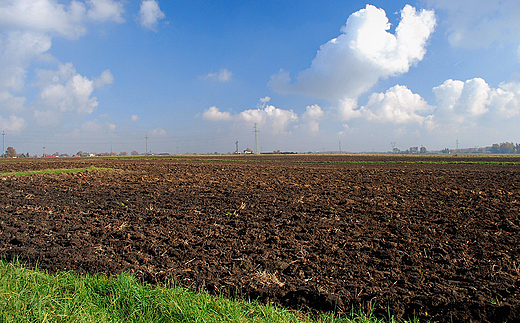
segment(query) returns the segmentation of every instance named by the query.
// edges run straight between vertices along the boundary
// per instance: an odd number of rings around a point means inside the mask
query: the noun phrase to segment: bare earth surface
[[[95,158],[6,160],[0,162],[0,172],[57,168],[108,167],[114,170],[52,175],[0,176],[0,255],[9,261],[16,257],[50,271],[65,270],[93,273],[117,273],[128,271],[151,283],[173,280],[181,285],[218,294],[238,295],[310,311],[345,311],[362,306],[373,307],[378,315],[402,318],[417,316],[423,320],[520,322],[520,165],[492,164],[488,162],[520,160],[503,158],[456,158],[356,156],[316,156],[298,155],[231,157],[197,157],[192,160],[166,159],[99,159]],[[452,164],[456,161],[468,161],[472,164]]]

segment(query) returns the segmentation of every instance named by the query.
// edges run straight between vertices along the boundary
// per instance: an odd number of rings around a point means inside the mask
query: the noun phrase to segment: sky
[[[423,146],[430,150],[483,147],[502,142],[520,142],[520,2],[516,0],[489,0],[349,1],[267,0],[263,1],[149,0],[0,0],[0,129],[3,135],[3,148],[14,147],[18,153],[42,154],[87,152],[192,153],[226,153],[247,148],[255,149],[255,134],[260,152],[284,151],[303,152],[379,152]]]

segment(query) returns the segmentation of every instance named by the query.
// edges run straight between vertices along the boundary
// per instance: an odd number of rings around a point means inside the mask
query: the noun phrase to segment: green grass
[[[48,174],[71,173],[76,173],[97,170],[113,170],[110,168],[101,168],[92,166],[90,167],[83,168],[67,169],[52,169],[36,170],[28,171],[14,172],[10,172],[0,173],[0,176],[24,176],[36,174]]]
[[[263,305],[254,301],[232,300],[222,297],[211,296],[205,293],[198,293],[169,285],[152,285],[140,283],[131,274],[123,274],[115,276],[93,275],[79,275],[72,272],[59,272],[53,275],[37,269],[27,269],[16,261],[12,262],[0,261],[0,322],[317,322],[344,323],[353,322],[358,323],[365,322],[369,323],[384,322],[362,313],[351,313],[350,318],[339,318],[329,315],[324,315],[312,319],[303,314],[282,309],[273,305]],[[395,322],[391,317],[389,322]]]

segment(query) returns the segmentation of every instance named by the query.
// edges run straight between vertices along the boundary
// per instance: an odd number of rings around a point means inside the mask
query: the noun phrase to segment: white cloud
[[[90,114],[98,105],[96,98],[91,96],[94,89],[113,82],[113,76],[109,70],[104,71],[99,78],[92,80],[77,73],[71,63],[58,65],[58,70],[36,70],[36,81],[31,84],[39,88],[37,98],[26,106],[25,98],[16,96],[12,93],[26,90],[28,68],[33,61],[57,62],[48,52],[52,45],[52,37],[59,36],[70,38],[77,38],[85,34],[88,20],[125,22],[121,15],[124,12],[122,2],[111,0],[87,0],[86,4],[78,1],[72,1],[62,4],[55,0],[2,0],[0,4],[0,108],[21,111],[26,111],[28,116],[33,116],[39,125],[55,125],[61,122],[64,112],[73,111],[84,114]]]
[[[285,133],[290,124],[298,121],[298,115],[291,110],[286,110],[277,108],[272,105],[267,104],[271,98],[266,97],[261,99],[256,109],[248,109],[234,115],[228,112],[221,112],[218,108],[214,106],[207,109],[203,112],[202,117],[207,120],[214,121],[224,121],[233,120],[239,122],[244,122],[252,124],[257,123],[260,125],[267,125],[273,133]]]
[[[315,120],[319,119],[324,116],[324,112],[320,106],[315,104],[315,105],[308,106],[307,105],[306,110],[302,116],[304,119],[308,119]]]
[[[7,0],[0,3],[0,25],[11,27],[22,30],[55,34],[73,38],[79,37],[85,33],[86,29],[82,24],[85,14],[85,6],[82,2],[73,1],[68,5],[61,4],[54,0]]]
[[[24,119],[13,115],[12,115],[8,118],[4,118],[0,116],[0,128],[3,130],[15,133],[17,133],[21,131],[26,127],[26,123]]]
[[[106,84],[112,84],[114,79],[113,75],[111,74],[110,70],[106,69],[108,70],[103,71],[100,77],[95,79],[93,85],[95,88],[99,88]]]
[[[307,126],[311,133],[318,133],[319,131],[319,126],[320,124],[318,120],[322,118],[324,114],[324,112],[320,106],[315,104],[316,105],[307,106],[305,111],[302,116],[302,119],[307,120]]]
[[[4,35],[0,34],[0,91],[5,90],[21,91],[25,87],[26,70],[32,60],[36,59],[49,50],[51,46],[51,38],[43,34],[31,32],[21,32],[15,31]]]
[[[207,120],[214,121],[222,121],[231,120],[232,118],[231,114],[228,112],[221,112],[217,107],[213,106],[203,111],[202,117]]]
[[[388,90],[384,93],[373,93],[369,98],[367,105],[360,108],[361,113],[366,116],[369,120],[373,120],[385,123],[389,122],[398,124],[415,123],[422,124],[425,120],[425,115],[433,110],[421,96],[414,93],[405,86],[397,85]]]
[[[43,126],[43,127],[55,125],[59,124],[60,119],[58,114],[56,111],[50,110],[43,111],[39,110],[35,110],[33,114],[34,119],[39,126]]]
[[[6,91],[2,92],[0,92],[0,109],[16,111],[23,110],[26,99],[25,97],[16,97],[14,96],[10,93]]]
[[[155,31],[159,20],[164,19],[165,15],[163,11],[160,10],[158,1],[153,0],[145,0],[141,2],[139,14],[139,21],[142,27]]]
[[[123,3],[112,0],[86,0],[90,7],[87,13],[88,17],[93,20],[104,21],[113,21],[119,23],[125,22],[125,19],[121,16],[124,12]]]
[[[494,133],[515,131],[518,120],[513,118],[520,115],[520,82],[513,81],[506,83],[501,83],[498,88],[491,88],[482,78],[475,78],[464,81],[456,80],[448,80],[433,89],[438,105],[434,115],[426,121],[427,128],[431,130],[453,133],[459,133],[465,129],[465,131],[474,131],[476,135],[482,135],[485,131]]]
[[[139,117],[138,115],[132,115],[130,121],[132,122],[136,122],[141,119]]]
[[[472,0],[429,0],[428,4],[440,11],[446,12],[447,16],[443,23],[447,28],[447,34],[449,42],[454,46],[464,48],[475,48],[486,47],[494,43],[502,44],[505,42],[511,42],[518,43],[520,31],[520,2],[517,0],[489,0],[476,2]]]
[[[150,135],[152,136],[163,137],[167,135],[166,131],[160,127],[149,132]]]
[[[339,107],[339,114],[341,119],[344,120],[349,120],[353,118],[356,118],[361,116],[361,112],[358,108],[357,110],[358,105],[356,99],[348,98],[344,98],[346,99],[340,100]]]
[[[227,82],[231,80],[232,76],[233,73],[227,69],[222,69],[217,73],[217,72],[208,74],[203,77],[204,79],[208,79],[215,80],[221,82]]]
[[[482,78],[475,78],[464,82],[450,79],[445,81],[442,85],[432,88],[438,102],[438,107],[436,113],[436,119],[451,122],[463,122],[465,119],[481,115],[489,111],[487,107],[489,95],[491,90],[487,83]]]
[[[89,120],[91,121],[84,122],[80,127],[80,132],[77,132],[77,134],[110,134],[114,132],[116,127],[115,125],[110,123],[106,122],[102,124],[97,120]]]
[[[433,108],[419,95],[414,93],[405,86],[397,85],[388,90],[384,93],[372,93],[369,98],[368,103],[358,109],[356,101],[347,99],[341,102],[340,113],[346,121],[355,118],[362,118],[371,121],[386,123],[402,124],[415,123],[422,125],[426,119],[428,113],[432,112]]]
[[[385,11],[367,4],[366,8],[353,13],[348,19],[346,25],[341,28],[342,34],[321,46],[309,69],[300,72],[295,83],[290,84],[290,78],[289,73],[282,70],[277,74],[272,76],[268,86],[274,91],[280,93],[296,93],[311,94],[321,98],[332,100],[357,99],[359,95],[367,91],[381,78],[406,73],[412,65],[424,59],[426,42],[436,26],[436,19],[433,11],[425,10],[418,12],[410,5],[406,5],[401,12],[401,20],[396,29],[395,35],[387,31],[390,27]]]
[[[91,97],[94,87],[94,81],[77,73],[71,62],[66,64],[59,64],[58,70],[36,70],[38,80],[36,84],[40,89],[38,96],[38,100],[33,104],[38,107],[40,114],[47,110],[51,110],[62,113],[70,111],[76,111],[77,113],[88,114],[92,113],[98,105],[96,97]],[[105,78],[101,75],[100,79]]]

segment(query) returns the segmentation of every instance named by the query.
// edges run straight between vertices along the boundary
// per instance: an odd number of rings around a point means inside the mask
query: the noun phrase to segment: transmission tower
[[[257,154],[259,153],[258,148],[258,133],[259,131],[257,129],[257,123],[255,123],[254,126],[254,131],[253,131],[255,134],[255,144],[254,153]]]

